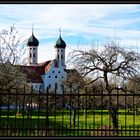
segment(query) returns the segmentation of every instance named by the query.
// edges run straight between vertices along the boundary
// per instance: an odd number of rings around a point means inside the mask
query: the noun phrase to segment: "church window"
[[[58,62],[56,61],[55,60],[54,67],[58,67]]]
[[[35,48],[32,49],[35,50]]]
[[[54,73],[54,71],[51,72]]]
[[[43,84],[39,86],[39,91],[43,91],[44,89],[44,85]]]
[[[57,59],[59,59],[59,50],[57,50]]]
[[[48,77],[51,78],[51,76]]]
[[[62,90],[64,90],[64,85],[62,83],[61,86]]]
[[[49,84],[48,88],[49,86],[49,90],[51,88],[51,84]]]
[[[30,57],[31,59],[32,55],[30,52]]]
[[[57,76],[54,77],[57,78]]]
[[[58,85],[59,84],[55,83],[55,89],[57,89]]]
[[[63,55],[61,55],[61,59],[63,59]]]
[[[35,53],[33,53],[33,57],[35,57]]]
[[[64,78],[62,75],[62,80]]]
[[[60,73],[60,71],[57,72]]]

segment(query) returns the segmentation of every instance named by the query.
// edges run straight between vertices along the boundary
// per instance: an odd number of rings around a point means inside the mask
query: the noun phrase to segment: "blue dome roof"
[[[66,46],[66,44],[61,37],[61,34],[56,42],[55,47],[56,48],[65,48]]]
[[[39,41],[38,40],[34,35],[32,32],[32,36],[28,39],[28,41],[27,45],[30,46],[38,46],[39,45]]]

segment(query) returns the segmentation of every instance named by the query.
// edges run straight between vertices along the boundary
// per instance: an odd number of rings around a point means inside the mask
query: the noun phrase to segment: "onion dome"
[[[55,48],[65,48],[66,46],[66,44],[61,37],[61,32],[60,30],[60,35],[57,41],[56,40]]]
[[[28,40],[27,45],[30,46],[38,46],[39,45],[39,41],[38,40],[34,35],[32,31],[32,35]]]

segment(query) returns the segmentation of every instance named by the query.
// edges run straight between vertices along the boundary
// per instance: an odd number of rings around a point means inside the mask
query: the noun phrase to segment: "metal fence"
[[[32,91],[28,92],[24,90],[20,93],[17,89],[13,90],[0,91],[0,136],[48,136],[140,136],[140,94],[135,92],[131,92],[126,90],[124,91],[116,89],[112,92],[111,97],[102,90],[95,90],[95,89],[88,91],[87,89],[83,90],[80,89],[76,90],[70,89],[64,92],[60,96],[55,93],[47,91],[46,93]],[[114,128],[112,120],[110,113],[108,109],[108,104],[111,99],[111,107],[115,105],[117,108],[116,115],[113,117],[116,117],[118,122],[117,133],[116,132],[116,128]]]

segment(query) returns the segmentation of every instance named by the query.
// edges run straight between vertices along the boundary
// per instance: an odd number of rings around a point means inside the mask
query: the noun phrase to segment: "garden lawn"
[[[99,128],[104,125],[112,125],[109,119],[108,111],[106,110],[97,110],[93,111],[89,110],[86,111],[80,110],[76,112],[76,124],[75,129],[72,125],[72,116],[70,115],[71,111],[66,110],[62,110],[54,113],[51,113],[49,117],[50,125],[50,129],[56,129],[56,136],[89,136],[90,134],[90,130],[96,129]],[[6,115],[6,112],[1,113],[2,115],[0,118],[0,126],[1,130],[0,136],[4,135],[3,128],[15,129],[19,131],[14,135],[23,136],[37,136],[37,134],[36,130],[41,130],[42,128],[42,131],[46,129],[46,120],[45,111],[39,111],[41,112],[33,111],[32,112],[32,117],[31,115],[28,119],[28,116],[24,114],[26,116],[17,116],[13,115],[16,114],[13,112],[7,113],[11,115]],[[119,128],[128,130],[139,129],[140,125],[140,115],[134,115],[123,110],[119,110],[118,116],[119,124]],[[140,135],[136,132],[135,134],[133,131],[124,131],[120,134],[122,135],[131,136],[136,135]],[[82,128],[83,129],[85,130],[83,132]]]

